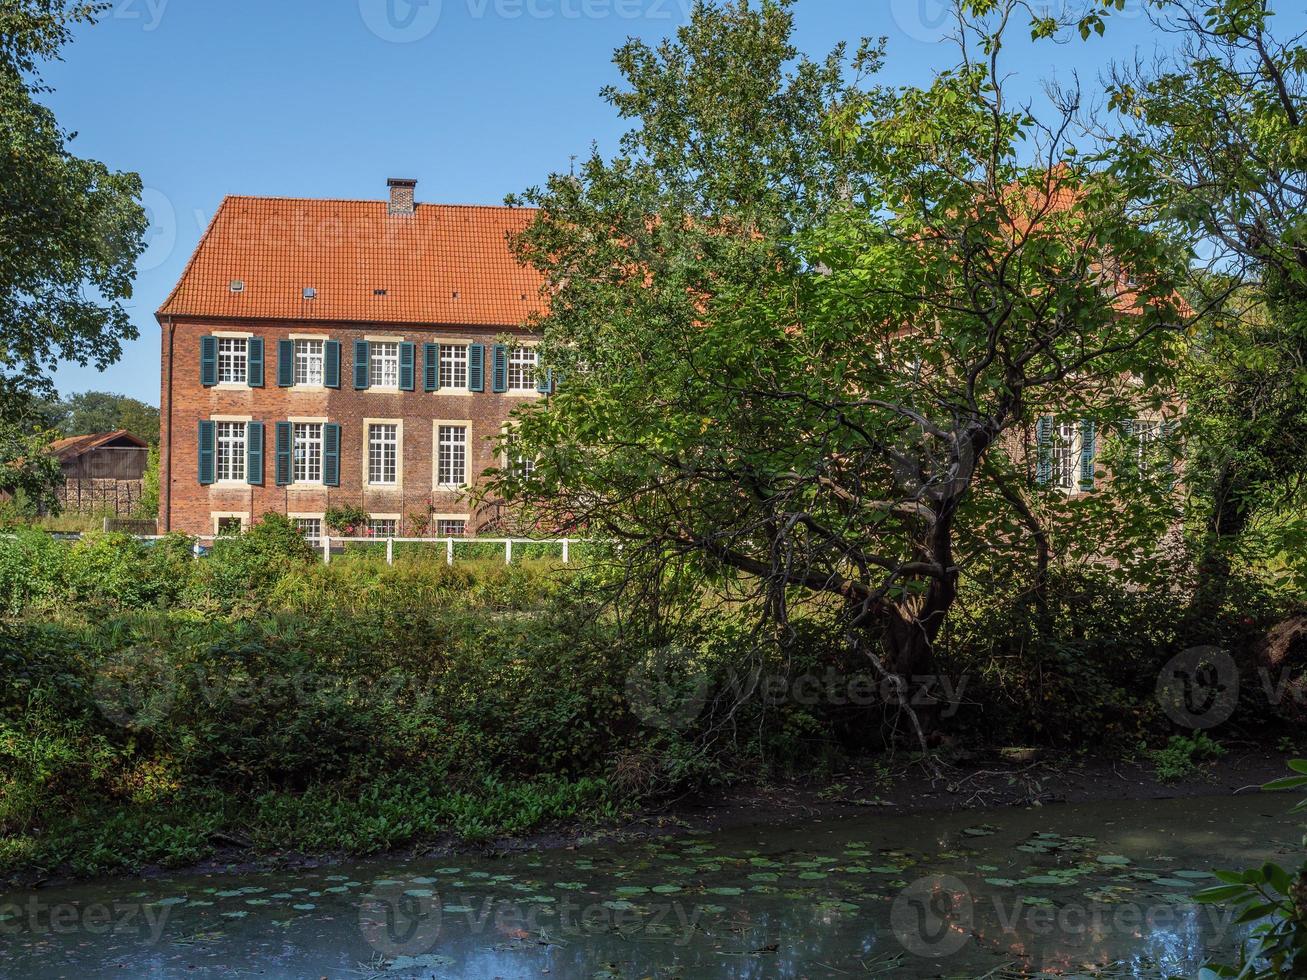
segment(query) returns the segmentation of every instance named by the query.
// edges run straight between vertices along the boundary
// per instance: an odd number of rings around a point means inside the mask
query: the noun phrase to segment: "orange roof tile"
[[[194,316],[234,318],[516,326],[543,308],[540,274],[516,262],[509,249],[507,237],[525,228],[534,217],[534,209],[419,204],[412,215],[390,215],[387,202],[268,198],[229,196],[224,200],[176,286],[156,316]],[[303,298],[307,288],[316,289],[316,299]],[[240,280],[244,291],[232,292],[231,283]]]

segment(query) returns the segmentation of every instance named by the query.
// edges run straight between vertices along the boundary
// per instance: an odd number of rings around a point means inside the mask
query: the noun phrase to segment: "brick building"
[[[533,218],[529,209],[415,204],[413,180],[391,180],[388,201],[348,201],[229,197],[223,202],[170,296],[156,315],[162,330],[161,530],[211,536],[275,511],[295,517],[311,538],[321,532],[327,509],[354,504],[369,513],[374,534],[471,534],[494,528],[498,515],[493,509],[473,510],[464,492],[489,467],[503,465],[494,448],[512,412],[527,400],[548,397],[549,375],[539,371],[526,321],[541,305],[541,278],[512,258],[507,239]]]

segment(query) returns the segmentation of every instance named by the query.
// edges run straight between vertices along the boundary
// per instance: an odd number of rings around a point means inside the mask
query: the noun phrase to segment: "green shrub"
[[[1157,778],[1164,783],[1178,782],[1197,773],[1202,762],[1212,761],[1225,755],[1226,749],[1202,732],[1198,732],[1191,736],[1172,736],[1163,748],[1146,752],[1154,765]]]
[[[214,603],[225,608],[254,605],[263,600],[283,575],[317,560],[317,555],[291,520],[281,514],[269,513],[240,535],[216,540],[211,554],[200,565],[192,586],[192,601]]]

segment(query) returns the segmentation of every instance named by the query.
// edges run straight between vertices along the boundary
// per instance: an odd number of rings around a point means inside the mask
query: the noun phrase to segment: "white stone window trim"
[[[404,482],[404,420],[400,418],[363,418],[362,423],[362,441],[361,478],[363,487],[387,491],[401,490]],[[371,427],[375,425],[394,425],[396,429],[396,477],[394,483],[371,483],[370,476]]]

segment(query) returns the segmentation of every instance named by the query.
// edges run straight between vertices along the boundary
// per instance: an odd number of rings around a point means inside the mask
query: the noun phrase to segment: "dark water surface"
[[[1247,866],[1296,854],[1303,833],[1285,797],[1254,795],[1239,798],[1103,804],[907,816],[878,808],[856,818],[763,829],[677,836],[643,844],[602,845],[505,857],[367,861],[279,874],[181,874],[167,878],[111,880],[0,895],[0,977],[552,977],[571,978],[971,977],[1033,974],[1131,976],[1192,975],[1208,955],[1230,953],[1242,935],[1221,911],[1194,905],[1188,896],[1212,882],[1208,869]]]

